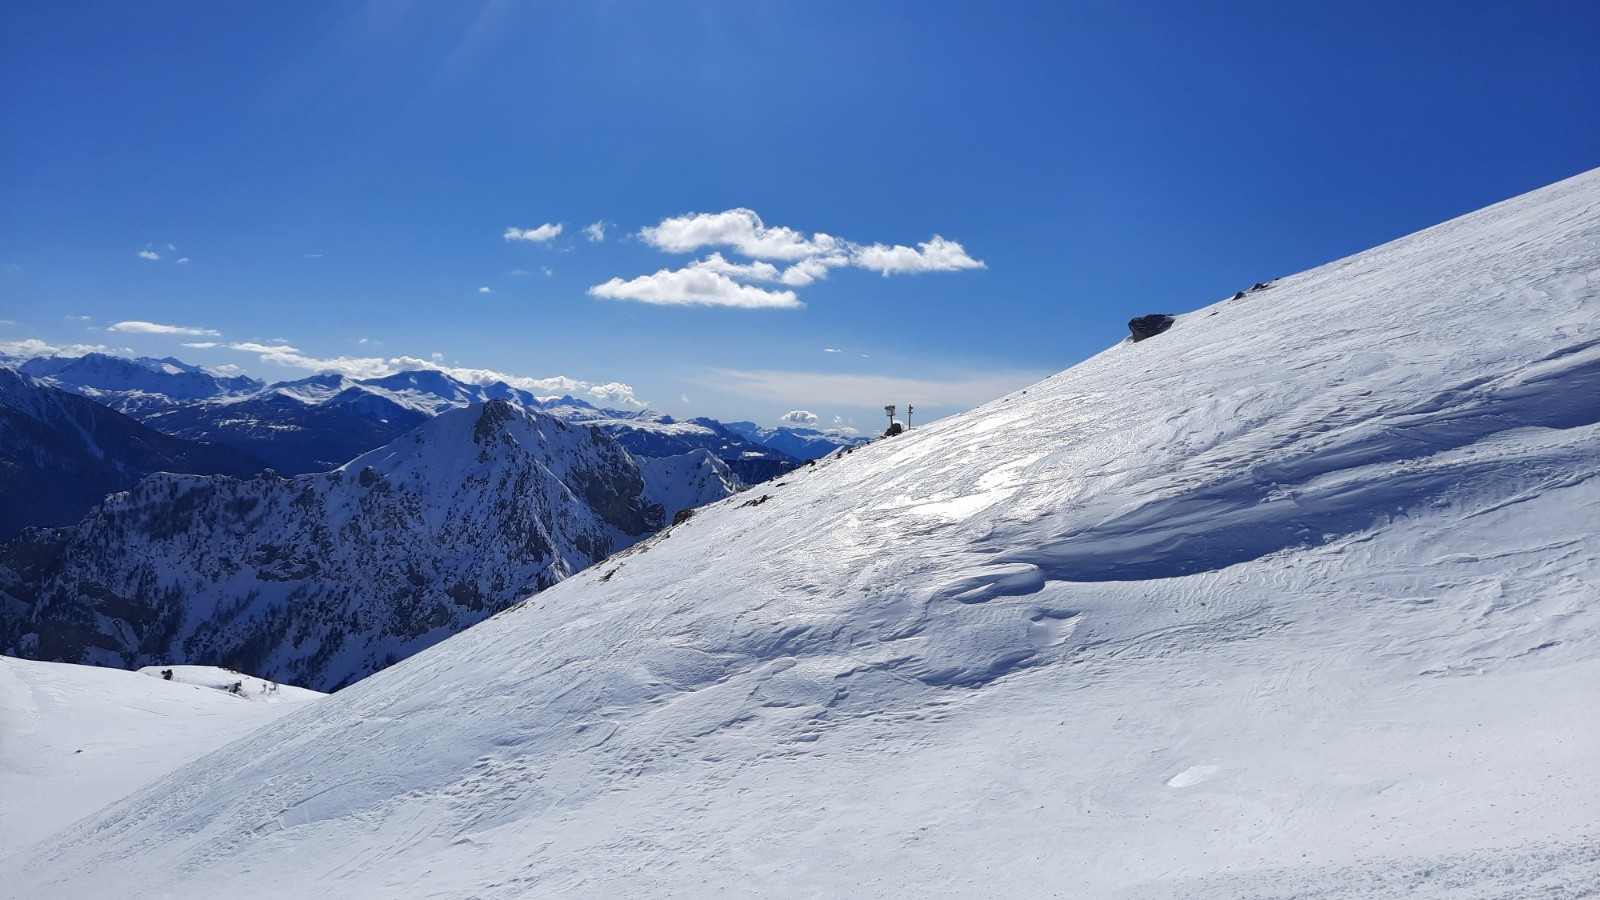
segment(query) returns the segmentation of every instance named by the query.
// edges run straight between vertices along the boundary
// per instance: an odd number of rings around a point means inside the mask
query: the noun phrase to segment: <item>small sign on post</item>
[[[889,421],[889,425],[892,427],[894,423],[894,418],[896,410],[896,405],[885,405],[885,411]]]

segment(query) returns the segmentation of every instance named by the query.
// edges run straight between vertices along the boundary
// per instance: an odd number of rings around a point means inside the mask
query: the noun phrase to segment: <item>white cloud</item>
[[[91,320],[91,317],[86,315],[68,315],[64,316],[65,321],[87,322]]]
[[[168,243],[165,248],[170,251],[175,251],[176,249],[172,243]]]
[[[638,398],[630,385],[618,382],[597,385],[590,382],[565,376],[536,378],[512,375],[492,370],[442,365],[442,355],[436,353],[429,359],[406,356],[390,357],[353,357],[317,358],[306,355],[293,346],[247,342],[227,344],[228,349],[257,354],[262,361],[293,368],[322,372],[333,372],[357,379],[379,377],[402,371],[422,369],[439,371],[465,382],[481,385],[500,383],[531,392],[540,397],[586,394],[606,402],[642,408],[648,404]]]
[[[159,253],[149,250],[140,250],[137,255],[140,258],[153,261],[161,259]]]
[[[554,275],[553,271],[550,267],[546,266],[541,266],[541,271],[544,276],[549,277]]]
[[[779,278],[778,268],[769,262],[759,261],[743,264],[728,261],[718,252],[713,252],[709,257],[691,263],[690,268],[699,269],[724,275],[737,279],[751,281],[773,281]]]
[[[834,348],[824,348],[823,352],[837,354],[842,352],[841,350]]]
[[[221,336],[221,332],[213,329],[162,324],[143,321],[134,320],[120,322],[109,326],[107,330],[134,333],[176,335],[202,337],[216,337]]]
[[[583,228],[583,232],[591,242],[601,242],[605,240],[607,226],[606,222],[602,220],[590,224]]]
[[[198,349],[209,349],[218,346],[217,342],[209,341],[191,342],[182,343],[182,347]]]
[[[829,430],[838,433],[853,435],[860,434],[853,419],[845,417],[841,415],[836,415],[832,420]]]
[[[636,397],[634,390],[631,386],[620,382],[613,382],[607,384],[590,386],[586,391],[589,395],[603,403],[612,404],[620,404],[642,408],[646,405]]]
[[[806,239],[803,233],[786,227],[768,228],[754,211],[743,207],[718,213],[693,213],[666,219],[656,226],[643,228],[639,235],[645,242],[658,249],[670,252],[692,252],[703,247],[726,246],[747,257],[757,259],[795,260],[829,253],[841,248],[841,241],[829,235],[819,232]]]
[[[509,241],[517,240],[532,242],[546,242],[560,235],[563,230],[563,225],[559,223],[554,224],[546,223],[535,228],[525,229],[510,227],[503,234],[504,240]]]
[[[187,257],[181,257],[175,261],[175,264],[188,264],[191,260]]]
[[[477,291],[478,293],[483,294],[487,294],[492,293],[492,289],[487,286],[481,286]]]
[[[228,349],[257,354],[262,361],[287,367],[315,371],[334,372],[356,378],[378,377],[395,371],[390,363],[380,358],[355,358],[342,356],[329,359],[319,359],[302,354],[297,348],[286,344],[263,344],[252,342],[239,342],[226,345]]]
[[[55,345],[36,338],[29,338],[18,341],[0,342],[0,356],[13,356],[21,358],[28,358],[44,356],[63,356],[74,357],[93,352],[110,352],[110,348],[102,344],[90,345],[81,344]]]
[[[531,276],[532,273],[526,270],[520,269],[512,269],[509,274],[515,277],[524,277]]]
[[[749,308],[802,305],[792,292],[751,289],[749,283],[777,282],[788,287],[804,287],[827,278],[832,269],[853,266],[877,271],[884,275],[986,268],[985,263],[972,257],[961,244],[936,235],[915,247],[881,244],[861,245],[819,232],[809,236],[792,228],[767,226],[752,209],[738,208],[716,213],[693,213],[663,219],[658,225],[641,229],[638,235],[645,243],[662,251],[684,253],[708,247],[727,247],[752,261],[747,263],[730,262],[718,251],[677,271],[662,270],[627,282],[618,277],[589,291],[596,296],[678,305],[723,305]],[[692,279],[688,273],[697,271],[722,277]],[[789,264],[781,271],[773,261]]]
[[[705,269],[692,267],[678,270],[663,269],[652,275],[640,276],[628,281],[616,278],[588,290],[589,295],[604,299],[629,300],[658,305],[716,306],[742,308],[797,308],[805,306],[792,291],[772,291],[740,284],[726,275]]]
[[[794,286],[807,286],[817,280],[826,279],[829,269],[847,265],[850,261],[850,256],[841,252],[800,260],[783,271],[780,279],[784,284]]]
[[[1037,381],[1051,373],[1040,371],[1003,371],[952,379],[918,379],[888,376],[779,371],[716,370],[700,379],[701,383],[738,395],[808,406],[843,406],[868,409],[880,408],[889,403],[900,405],[908,403],[947,411],[971,408]]]
[[[807,410],[796,409],[790,411],[779,417],[778,421],[783,425],[801,427],[815,426],[820,420],[817,415]]]
[[[900,245],[888,246],[881,244],[858,248],[852,262],[859,267],[880,272],[886,277],[891,274],[952,271],[987,267],[983,262],[972,258],[959,243],[935,235],[930,241],[919,244],[920,250]]]

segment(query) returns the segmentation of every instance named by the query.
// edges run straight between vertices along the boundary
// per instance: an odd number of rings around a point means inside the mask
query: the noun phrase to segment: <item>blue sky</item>
[[[876,427],[884,404],[915,402],[927,417],[963,409],[1075,363],[1124,337],[1130,316],[1196,309],[1260,280],[1293,273],[1600,165],[1600,13],[1592,3],[1197,3],[369,2],[6,3],[0,21],[0,346],[101,346],[289,379],[329,366],[361,375],[420,361],[514,376],[624,406],[630,398],[676,414],[772,422],[791,409]]]

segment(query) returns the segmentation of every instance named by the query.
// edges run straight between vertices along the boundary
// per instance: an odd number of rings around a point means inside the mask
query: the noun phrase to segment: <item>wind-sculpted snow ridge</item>
[[[729,496],[738,484],[725,466],[707,455],[640,462],[600,431],[498,403],[449,412],[334,472],[285,479],[269,473],[245,480],[158,474],[111,498],[77,527],[32,533],[0,550],[0,638],[25,657],[130,667],[177,659],[225,663],[294,684],[331,689],[356,680],[467,627],[664,527],[679,510]]]
[[[1600,671],[1600,442],[1594,328],[1600,308],[1600,173],[1590,173],[1180,317],[1168,332],[1106,353],[985,407],[820,461],[715,505],[460,635],[217,752],[0,866],[0,881],[38,897],[73,897],[114,876],[130,893],[169,896],[1178,896],[1494,896],[1515,891],[1517,874],[1551,896],[1582,896],[1600,877],[1592,850],[1600,727],[1591,713]]]

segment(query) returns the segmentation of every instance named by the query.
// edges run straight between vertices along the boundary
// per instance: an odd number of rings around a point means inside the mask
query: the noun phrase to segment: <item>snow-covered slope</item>
[[[316,692],[268,683],[218,668],[175,666],[173,680],[161,680],[159,667],[143,673],[0,657],[0,799],[0,857],[10,855],[164,774],[285,714],[296,704],[322,696]],[[237,695],[224,692],[234,682],[243,685]]]
[[[878,896],[1375,897],[1579,896],[1600,886],[1600,725],[1594,715],[1600,655],[1600,172],[1591,173],[1181,317],[1165,335],[1124,345],[983,408],[868,445],[724,502],[462,634],[191,765],[0,867],[0,881],[31,897],[78,897],[115,878],[128,894],[171,897]]]
[[[127,667],[174,659],[223,663],[295,684],[333,689],[429,646],[663,527],[679,509],[727,497],[737,485],[727,467],[707,456],[640,463],[602,432],[497,402],[448,412],[334,472],[286,479],[267,473],[251,479],[157,475],[108,500],[77,527],[30,534],[0,549],[0,645],[26,657]]]

